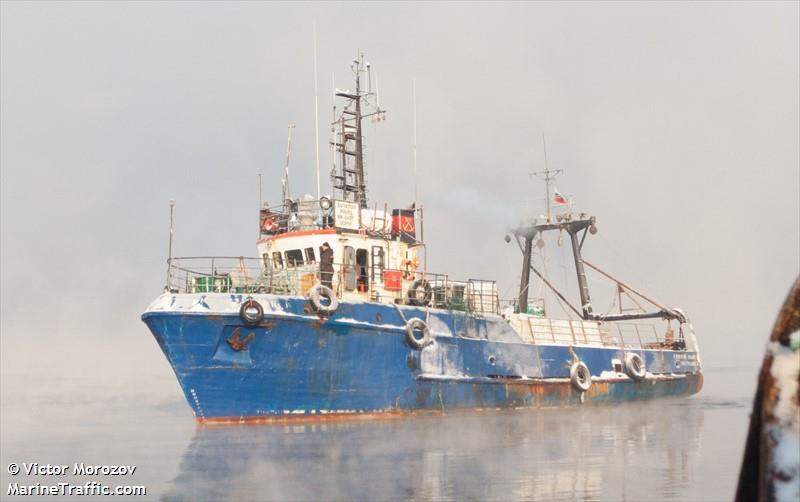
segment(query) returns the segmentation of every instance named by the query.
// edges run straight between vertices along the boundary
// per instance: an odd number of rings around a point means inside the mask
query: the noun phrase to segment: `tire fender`
[[[412,348],[421,349],[431,342],[431,338],[429,329],[426,323],[421,319],[417,318],[413,318],[408,320],[405,326],[405,337],[407,342]],[[414,333],[418,331],[422,333],[422,337],[420,338]]]
[[[418,306],[427,306],[430,302],[432,298],[432,289],[430,283],[424,279],[419,279],[413,283],[408,292],[409,303]],[[422,297],[420,299],[418,292],[423,291]]]
[[[309,290],[308,295],[308,299],[317,313],[331,314],[337,310],[338,306],[338,300],[332,289],[318,283]],[[328,300],[327,304],[323,303],[323,298]]]
[[[626,374],[635,381],[640,381],[644,379],[646,375],[646,366],[641,356],[634,352],[629,352],[625,354],[624,362],[624,366]]]
[[[575,389],[581,392],[585,392],[589,390],[592,384],[592,378],[591,373],[587,365],[581,361],[577,361],[570,367],[570,379]]]
[[[263,309],[259,302],[249,297],[241,306],[239,311],[239,315],[242,321],[247,325],[251,325],[251,326],[259,324],[263,319],[264,314]]]

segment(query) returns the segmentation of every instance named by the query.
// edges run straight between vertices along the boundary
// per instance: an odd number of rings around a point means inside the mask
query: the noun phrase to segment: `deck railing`
[[[372,301],[407,304],[415,304],[414,299],[429,296],[427,303],[431,307],[465,312],[475,315],[500,314],[502,309],[495,281],[472,279],[463,281],[450,279],[447,275],[427,272],[392,269],[373,270],[348,264],[335,263],[333,282],[335,293],[338,297],[362,294]],[[266,293],[302,296],[320,280],[319,265],[314,263],[293,266],[271,267],[271,263],[265,268],[261,259],[245,257],[183,257],[172,259],[170,265],[169,288],[172,292],[191,293],[230,293],[247,294]],[[601,323],[594,321],[553,319],[535,315],[520,315],[514,323],[522,338],[533,343],[559,343],[654,348],[669,347],[684,340],[669,329],[660,334],[656,325],[630,322]]]
[[[352,264],[335,263],[333,283],[337,296],[362,293],[367,295],[370,300],[414,304],[414,298],[424,299],[428,296],[426,304],[438,308],[465,311],[476,314],[500,313],[500,302],[495,281],[472,279],[464,281],[451,280],[447,275],[406,269],[373,269]],[[188,293],[265,293],[303,295],[320,280],[320,267],[315,263],[275,267],[270,263],[264,264],[259,258],[241,257],[177,257],[170,260],[169,291]]]
[[[521,336],[528,342],[538,343],[579,344],[591,345],[620,346],[635,348],[662,348],[673,347],[676,343],[680,344],[684,340],[667,325],[663,333],[659,333],[658,327],[654,324],[627,322],[602,323],[597,321],[549,319],[551,318],[526,315],[519,316],[513,324]]]

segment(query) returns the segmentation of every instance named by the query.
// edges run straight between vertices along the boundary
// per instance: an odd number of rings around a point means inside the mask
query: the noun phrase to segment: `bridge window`
[[[280,252],[274,252],[272,253],[273,259],[273,264],[275,269],[282,269],[283,267],[283,261],[282,256]]]
[[[270,257],[269,253],[263,253],[262,256],[263,265],[264,269],[270,269],[272,264],[271,263]]]
[[[286,261],[287,267],[295,267],[303,265],[303,252],[298,249],[294,250],[289,250],[285,252]]]
[[[307,247],[309,248],[305,248],[305,253],[306,263],[308,264],[312,264],[316,263],[315,251],[313,247]]]

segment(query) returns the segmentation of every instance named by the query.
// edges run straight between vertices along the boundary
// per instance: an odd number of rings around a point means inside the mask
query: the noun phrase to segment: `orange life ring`
[[[270,231],[274,230],[279,227],[278,226],[271,218],[268,218],[264,220],[262,227],[265,231]]]
[[[413,259],[404,259],[401,263],[403,270],[402,275],[405,280],[410,280],[414,279],[415,273],[419,265],[418,257],[417,259],[416,255]]]

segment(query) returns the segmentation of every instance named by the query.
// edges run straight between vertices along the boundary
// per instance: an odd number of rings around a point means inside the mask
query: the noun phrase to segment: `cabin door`
[[[344,286],[345,290],[350,291],[356,289],[356,253],[354,248],[350,246],[344,246],[344,268],[343,272]]]
[[[357,277],[357,288],[359,292],[366,293],[369,289],[369,283],[368,270],[369,266],[368,253],[367,249],[358,249],[355,256]]]

